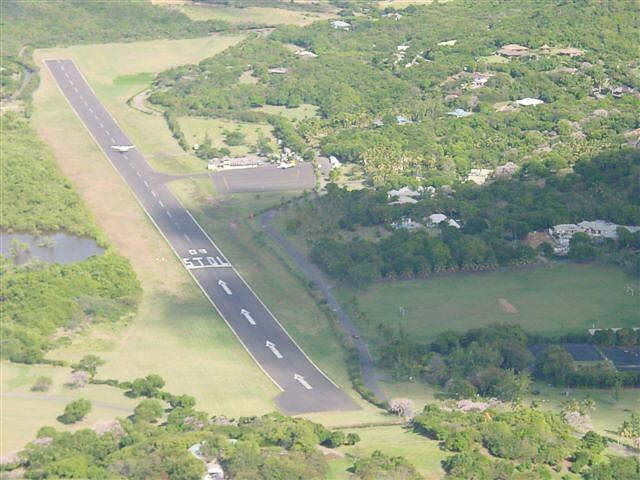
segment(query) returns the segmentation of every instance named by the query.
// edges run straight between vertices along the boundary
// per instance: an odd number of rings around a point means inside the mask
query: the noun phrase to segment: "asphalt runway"
[[[141,205],[182,263],[251,356],[281,391],[275,402],[285,413],[294,414],[320,411],[351,410],[359,409],[357,404],[322,372],[303,352],[226,258],[220,250],[164,183],[162,175],[154,171],[137,149],[121,152],[110,148],[115,145],[134,145],[102,105],[72,60],[46,60],[46,64],[64,95],[93,138],[132,191]]]
[[[312,190],[315,185],[315,175],[312,164],[306,162],[287,169],[281,169],[274,165],[264,165],[254,168],[220,171],[212,175],[216,189],[220,193],[224,194],[229,193],[259,192],[297,190]]]

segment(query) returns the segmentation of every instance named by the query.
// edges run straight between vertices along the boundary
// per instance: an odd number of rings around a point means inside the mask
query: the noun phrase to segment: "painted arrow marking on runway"
[[[295,375],[294,373],[294,379],[300,383],[305,389],[310,390],[312,389],[312,386],[306,381],[302,375],[296,373]]]
[[[218,283],[219,286],[224,290],[227,295],[232,295],[232,292],[225,281],[221,280],[219,280]]]
[[[240,312],[247,320],[251,325],[255,326],[256,324],[255,320],[252,317],[250,313],[250,312],[245,309],[241,309],[241,312]]]
[[[265,346],[270,349],[272,353],[277,357],[275,358],[281,359],[284,357],[276,347],[275,344],[267,340]]]

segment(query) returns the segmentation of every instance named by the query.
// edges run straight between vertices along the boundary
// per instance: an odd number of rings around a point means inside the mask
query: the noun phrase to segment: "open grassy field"
[[[281,115],[290,120],[291,121],[298,121],[302,119],[313,117],[317,114],[318,107],[310,104],[303,104],[295,108],[288,108],[284,106],[266,105],[254,108],[254,110],[263,112],[274,115]]]
[[[398,425],[391,426],[379,426],[363,428],[354,431],[361,437],[361,442],[353,446],[344,446],[338,449],[348,455],[360,457],[369,456],[374,450],[379,449],[384,445],[383,451],[388,455],[405,457],[416,467],[426,480],[438,479],[445,475],[439,463],[449,455],[440,449],[437,442],[428,439]]]
[[[96,423],[118,417],[126,417],[131,413],[137,402],[124,396],[122,391],[104,385],[90,385],[78,390],[69,389],[63,385],[69,381],[70,369],[45,365],[28,365],[3,362],[0,365],[0,382],[2,393],[0,397],[1,408],[0,423],[0,455],[5,455],[10,452],[19,449],[35,437],[37,430],[44,426],[55,426],[62,430],[73,430],[93,427]],[[66,404],[72,400],[81,397],[94,402],[91,413],[82,421],[72,425],[62,425],[55,418],[62,413]],[[41,393],[29,391],[39,376],[51,377],[53,383],[49,391]]]
[[[316,21],[331,18],[333,15],[317,12],[306,12],[298,10],[291,10],[283,8],[259,7],[253,7],[239,8],[223,6],[203,5],[179,5],[177,8],[194,20],[222,20],[234,23],[255,23],[267,25],[289,24],[298,25],[306,25]]]
[[[158,170],[173,173],[204,171],[206,164],[193,155],[184,152],[173,138],[162,116],[143,113],[128,106],[125,101],[149,86],[156,73],[178,65],[193,63],[214,55],[241,40],[244,36],[211,36],[204,38],[181,40],[160,40],[143,42],[94,45],[86,45],[38,50],[35,54],[35,60],[40,65],[43,79],[50,77],[41,60],[48,58],[69,58],[73,59],[107,108],[141,151]],[[51,98],[40,97],[41,110],[54,111],[49,103]]]
[[[108,361],[100,370],[99,376],[125,380],[155,372],[165,377],[169,391],[194,395],[201,408],[212,413],[224,413],[232,416],[263,413],[274,409],[273,399],[278,391],[254,363],[201,293],[138,205],[128,189],[97,147],[59,92],[48,72],[43,67],[40,87],[35,94],[33,121],[39,135],[51,146],[63,174],[71,181],[95,216],[98,223],[118,252],[130,260],[143,286],[144,293],[138,314],[119,325],[102,325],[91,328],[77,337],[70,346],[51,352],[50,357],[75,362],[85,354],[94,353]],[[99,77],[101,72],[92,62],[103,63],[107,71],[98,94],[112,111],[121,112],[116,117],[128,134],[130,123],[139,118],[161,122],[145,121],[138,125],[137,135],[153,148],[171,147],[168,130],[161,119],[135,112],[124,105],[128,93],[108,84],[111,80],[125,75],[157,71],[180,62],[181,54],[186,62],[196,60],[195,53],[207,55],[212,53],[216,37],[193,40],[192,48],[187,42],[146,42],[113,48],[136,50],[136,63],[131,64],[133,56],[123,53],[122,57],[109,52],[109,46],[87,46],[36,52],[37,59],[58,55],[76,58],[85,73],[93,71]],[[60,405],[55,402],[43,407],[42,418],[28,423],[20,417],[25,399],[2,396],[3,438],[10,438],[6,448],[17,448],[41,426],[60,413]],[[24,373],[5,374],[2,379],[14,379],[2,393],[20,392],[28,387],[20,378],[26,378]],[[119,415],[118,411],[96,410],[86,422]],[[131,401],[118,393],[111,401],[117,406],[131,408]],[[87,398],[104,399],[106,394],[89,388]],[[51,376],[67,376],[68,369],[62,369]],[[32,378],[41,367],[28,367],[34,369],[27,377]],[[117,65],[107,65],[109,59]]]
[[[265,123],[249,123],[219,118],[181,117],[178,120],[181,127],[189,144],[194,144],[201,143],[207,133],[211,139],[213,147],[218,148],[226,147],[230,150],[232,156],[242,156],[255,151],[253,147],[260,136],[267,138],[274,152],[279,148],[273,133],[273,127]],[[245,137],[244,144],[236,146],[229,146],[224,143],[224,132],[239,130]]]
[[[447,330],[461,331],[497,322],[517,324],[533,334],[556,335],[572,332],[584,332],[594,324],[599,327],[633,326],[639,322],[640,298],[627,294],[625,287],[636,282],[619,268],[597,264],[556,264],[548,268],[544,268],[475,274],[459,274],[427,279],[376,284],[362,292],[341,292],[344,300],[355,294],[360,308],[370,321],[361,325],[363,334],[375,342],[379,323],[396,327],[401,323],[403,330],[417,340],[426,341]],[[400,307],[404,308],[404,316],[400,315]]]

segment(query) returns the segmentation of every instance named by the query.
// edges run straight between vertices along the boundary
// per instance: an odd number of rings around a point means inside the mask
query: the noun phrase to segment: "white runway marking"
[[[63,72],[65,70],[63,65],[60,65],[60,68]]]
[[[148,182],[146,180],[142,182],[145,184],[144,185],[148,188],[149,186]]]
[[[110,137],[111,142],[114,142],[115,144],[115,139],[112,137]]]
[[[90,113],[93,113],[93,110],[90,106],[89,109],[88,109]]]
[[[104,124],[101,122],[99,122],[100,127],[103,128],[104,128]]]
[[[172,218],[172,214],[168,211],[166,211],[167,216],[170,218]]]
[[[65,77],[68,78],[69,78],[69,74],[65,72]]]
[[[69,80],[70,85],[72,85],[73,87],[74,83],[72,80],[71,80]]]
[[[164,208],[164,206],[163,202],[159,200],[158,202],[161,207]]]
[[[139,171],[136,171],[137,176],[140,177],[141,177],[141,175]]]
[[[109,131],[105,129],[105,134],[109,136],[110,136],[110,132]]]
[[[88,106],[88,104],[86,100],[83,102],[85,106]]]
[[[77,94],[78,92],[78,91],[77,87],[74,86],[74,90]]]
[[[184,236],[186,240],[190,242],[191,241],[189,237],[186,233],[183,233],[183,237]]]
[[[155,191],[151,190],[151,194],[155,197],[157,197],[157,193]]]
[[[133,163],[129,163],[129,166],[132,168],[134,168],[134,164]]]

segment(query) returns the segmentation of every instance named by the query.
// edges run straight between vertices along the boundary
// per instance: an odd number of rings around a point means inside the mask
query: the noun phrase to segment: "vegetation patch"
[[[151,73],[136,73],[138,74],[121,75],[113,79],[113,85],[150,85],[154,78],[155,78],[155,74]]]

